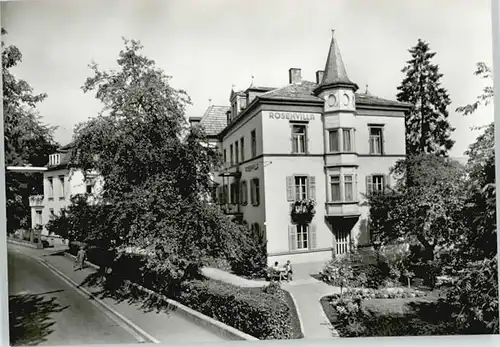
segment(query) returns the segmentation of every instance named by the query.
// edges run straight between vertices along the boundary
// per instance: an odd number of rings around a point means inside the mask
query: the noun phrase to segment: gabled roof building
[[[367,192],[382,191],[393,184],[389,171],[396,161],[405,157],[405,114],[410,111],[411,105],[358,92],[358,86],[348,76],[336,39],[333,34],[324,70],[317,71],[314,82],[302,79],[302,71],[298,68],[289,69],[289,83],[281,88],[250,87],[244,91],[230,91],[229,106],[210,106],[201,118],[190,118],[191,123],[204,127],[210,142],[219,149],[224,159],[224,167],[214,173],[215,187],[214,199],[224,211],[266,238],[269,263],[291,261],[295,263],[323,263],[334,255],[350,252],[354,247],[371,246],[373,239],[368,227],[368,208],[361,205]]]

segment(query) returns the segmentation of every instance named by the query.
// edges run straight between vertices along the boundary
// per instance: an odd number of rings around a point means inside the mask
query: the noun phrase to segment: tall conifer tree
[[[439,66],[430,62],[436,53],[431,51],[427,42],[419,39],[417,45],[410,49],[411,59],[407,61],[406,65],[402,70],[406,75],[398,89],[397,97],[398,101],[410,103],[413,107],[406,119],[406,150],[408,155],[429,153],[446,156],[456,141],[451,139],[451,134],[455,129],[449,124],[447,108],[451,103],[447,90],[441,86],[440,80],[443,75],[439,71]]]

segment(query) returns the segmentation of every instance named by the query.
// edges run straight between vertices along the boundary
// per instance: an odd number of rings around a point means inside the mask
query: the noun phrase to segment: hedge
[[[262,291],[258,293],[252,288],[242,288],[212,280],[196,280],[187,284],[183,293],[179,299],[185,305],[217,320],[262,340],[267,339],[291,339],[293,334],[292,319],[292,310],[286,302],[277,295],[269,294]]]

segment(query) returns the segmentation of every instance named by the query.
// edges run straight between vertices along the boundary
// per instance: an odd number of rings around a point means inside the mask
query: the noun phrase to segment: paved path
[[[138,341],[132,334],[112,320],[100,310],[89,303],[87,299],[49,270],[37,261],[21,253],[9,249],[8,253],[9,301],[9,311],[11,344],[19,345],[38,344],[42,345],[67,344],[86,344],[137,343]]]
[[[126,301],[118,302],[111,298],[101,298],[102,301],[120,315],[124,317],[149,336],[153,337],[156,343],[180,343],[184,344],[202,342],[214,342],[227,341],[227,339],[216,334],[187,320],[183,317],[173,312],[169,312],[152,310],[146,310],[138,303],[130,303]],[[96,271],[90,267],[80,271],[73,271],[73,261],[62,255],[51,255],[58,250],[51,249],[39,250],[8,244],[9,251],[16,249],[20,252],[34,256],[38,256],[50,265],[62,273],[74,282],[80,285],[90,275]],[[62,344],[86,344],[86,342],[73,341],[73,336],[68,340],[64,340]],[[91,293],[95,293],[100,289],[88,287],[84,285],[83,287]],[[99,344],[113,343],[107,340],[98,341]],[[19,266],[15,265],[10,273],[14,273]],[[87,302],[87,306],[92,306]],[[43,269],[43,265],[39,264]]]
[[[330,339],[338,335],[329,322],[319,301],[324,296],[340,292],[340,288],[327,285],[327,284],[309,276],[302,275],[296,280],[289,282],[283,282],[282,287],[290,293],[296,302],[298,313],[302,323],[304,338],[309,339]],[[249,280],[221,270],[213,268],[205,268],[201,271],[205,276],[210,278],[242,287],[263,287],[269,283],[264,281]]]

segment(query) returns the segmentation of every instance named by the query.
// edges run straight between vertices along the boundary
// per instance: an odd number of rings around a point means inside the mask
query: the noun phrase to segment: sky
[[[95,60],[103,69],[115,68],[118,53],[123,46],[122,38],[140,40],[144,47],[143,52],[171,77],[171,86],[186,90],[194,103],[187,110],[187,117],[201,117],[209,104],[228,105],[231,88],[246,89],[254,80],[254,85],[280,87],[287,85],[289,67],[301,68],[303,80],[315,81],[315,71],[324,69],[333,28],[350,78],[360,86],[360,91],[364,93],[367,84],[370,94],[394,100],[403,75],[401,70],[410,56],[408,49],[415,45],[419,38],[429,42],[431,50],[437,53],[433,61],[438,64],[443,75],[442,84],[449,92],[452,102],[449,108],[449,121],[456,129],[452,135],[456,143],[449,155],[460,158],[479,133],[469,128],[493,122],[493,106],[482,108],[472,115],[465,117],[455,112],[456,107],[473,102],[485,85],[485,81],[473,75],[477,61],[492,64],[491,4],[489,0],[277,0],[206,0],[34,0],[4,2],[0,4],[2,25],[8,32],[4,42],[16,45],[23,54],[23,62],[11,71],[19,78],[25,79],[38,92],[48,93],[48,97],[38,108],[44,122],[58,126],[54,138],[62,144],[69,142],[76,124],[96,115],[103,108],[92,93],[85,94],[80,88],[91,73],[88,64]]]

